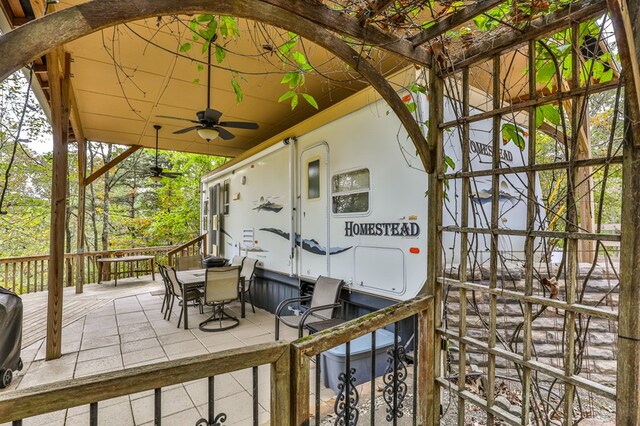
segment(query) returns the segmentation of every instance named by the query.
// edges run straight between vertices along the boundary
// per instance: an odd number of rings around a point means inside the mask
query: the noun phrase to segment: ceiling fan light
[[[197,130],[198,133],[200,137],[208,141],[215,139],[218,137],[219,133],[215,128],[206,127],[202,127]]]
[[[153,175],[149,177],[151,178],[150,179],[155,182],[160,182],[162,180],[162,176],[158,175]]]

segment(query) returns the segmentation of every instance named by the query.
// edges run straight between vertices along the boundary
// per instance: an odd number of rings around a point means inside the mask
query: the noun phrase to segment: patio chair
[[[344,283],[342,280],[323,276],[319,276],[315,283],[314,289],[312,295],[286,299],[281,302],[276,309],[275,314],[276,327],[275,328],[275,341],[279,340],[279,330],[280,322],[290,327],[298,329],[298,338],[302,337],[305,325],[313,322],[326,321],[332,318],[336,308],[340,307],[339,299],[341,290]],[[283,315],[284,309],[295,303],[299,305],[305,300],[310,300],[309,306],[301,315]]]
[[[227,330],[237,326],[239,322],[238,318],[232,316],[226,313],[224,309],[226,304],[234,300],[238,299],[238,289],[240,274],[240,268],[236,266],[222,267],[210,268],[206,269],[204,299],[205,304],[213,306],[213,313],[209,318],[199,324],[199,329],[206,332],[214,332]],[[217,322],[216,328],[207,328],[207,323]]]
[[[203,269],[202,259],[202,255],[192,255],[190,256],[179,256],[175,258],[176,271],[180,271],[196,269]]]
[[[244,292],[243,296],[246,301],[246,297],[248,294],[251,305],[253,313],[255,314],[255,309],[252,298],[251,290],[254,279],[255,269],[258,259],[250,258],[246,257],[242,263],[242,267],[241,269],[240,276],[244,278]]]
[[[245,257],[243,256],[234,256],[229,263],[229,266],[239,266],[241,267],[245,259]]]
[[[161,308],[161,313],[164,312],[165,314],[165,320],[169,310],[168,307],[169,307],[170,301],[173,297],[172,286],[167,274],[165,265],[158,264],[157,266],[163,282],[165,289],[165,291]],[[165,312],[165,307],[167,308],[167,312]]]
[[[181,310],[177,327],[179,328],[180,326],[183,315],[183,311],[185,308],[185,304],[192,301],[194,305],[198,305],[201,313],[203,313],[203,309],[201,300],[202,294],[201,290],[197,289],[190,289],[185,295],[182,290],[182,286],[177,277],[175,268],[170,267],[166,267],[165,270],[168,278],[171,284],[172,295],[171,302],[169,306],[169,314],[167,320],[170,320],[170,318],[174,302],[176,298],[180,300]]]

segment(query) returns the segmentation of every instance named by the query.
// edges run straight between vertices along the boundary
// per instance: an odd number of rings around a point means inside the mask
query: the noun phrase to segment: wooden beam
[[[46,55],[49,66],[49,81],[51,89],[51,122],[53,133],[53,165],[51,199],[51,222],[48,276],[48,298],[47,321],[46,360],[57,359],[61,354],[63,291],[64,259],[65,248],[64,243],[66,212],[67,162],[67,138],[69,114],[69,95],[70,59],[69,54],[65,55],[64,64],[64,72],[60,73],[59,60],[63,55],[62,48],[56,48]]]
[[[420,46],[428,41],[433,39],[487,11],[504,1],[505,0],[483,0],[472,5],[465,7],[458,11],[439,21],[430,27],[409,38],[414,47]]]
[[[106,172],[137,151],[143,147],[135,144],[129,148],[97,170],[92,174],[86,178],[85,182],[85,186],[90,184]]]
[[[62,10],[32,21],[0,37],[0,57],[4,57],[0,64],[0,81],[4,78],[57,45],[64,44],[96,31],[132,20],[170,15],[206,13],[225,14],[255,20],[288,29],[293,26],[295,19],[304,18],[306,27],[311,22],[321,25],[327,30],[358,39],[421,65],[430,67],[431,55],[425,48],[416,48],[408,41],[383,32],[373,26],[361,27],[356,19],[336,10],[330,9],[321,3],[310,0],[292,2],[288,0],[222,0],[214,2],[203,0],[186,0],[178,2],[167,0],[135,0],[124,2],[117,0],[91,0]],[[321,41],[311,40],[317,43]]]
[[[606,3],[601,0],[583,0],[562,9],[531,21],[522,29],[507,31],[503,34],[495,38],[477,43],[462,52],[445,73],[460,69],[508,50],[517,48],[531,40],[550,34],[568,26],[573,22],[586,20],[600,15],[606,11]]]
[[[633,22],[637,25],[640,18],[640,7],[638,7],[637,0],[629,2],[625,0],[607,0],[614,29],[616,40],[624,75],[625,85],[625,97],[628,103],[629,111],[632,119],[631,124],[633,131],[635,143],[640,147],[640,138],[635,137],[640,135],[640,69],[638,53],[640,49],[638,45],[638,37],[640,37],[640,31],[634,31]]]
[[[426,171],[432,169],[426,141],[418,124],[389,82],[366,60],[361,60],[360,54],[348,44],[330,31],[339,29],[345,34],[344,23],[353,23],[362,35],[363,30],[354,19],[311,0],[292,2],[285,0],[223,0],[212,2],[205,0],[185,0],[178,2],[171,0],[133,0],[125,2],[118,0],[92,0],[62,10],[35,20],[0,37],[0,57],[5,58],[0,64],[0,79],[4,78],[23,64],[58,45],[66,43],[104,28],[137,19],[171,15],[206,13],[227,15],[256,20],[292,31],[323,47],[336,56],[361,75],[384,98],[400,120],[415,145]],[[368,44],[376,43],[372,34],[378,34],[386,40],[398,40],[375,30],[367,40]],[[420,51],[404,39],[399,42],[413,53]],[[423,49],[423,59],[432,57]]]
[[[78,208],[77,215],[76,250],[77,254],[76,261],[76,267],[77,271],[76,280],[76,293],[82,293],[84,282],[84,262],[85,240],[85,216],[86,194],[86,140],[83,138],[77,138],[78,152]]]

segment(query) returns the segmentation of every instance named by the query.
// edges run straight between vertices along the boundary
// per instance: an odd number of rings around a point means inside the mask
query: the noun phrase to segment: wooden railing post
[[[309,425],[309,405],[310,401],[309,397],[310,383],[310,358],[301,352],[294,342],[291,346],[291,362],[290,381],[291,403],[291,425]]]
[[[435,399],[435,389],[437,385],[435,373],[435,360],[436,352],[433,345],[434,337],[433,299],[430,299],[427,308],[418,314],[418,327],[419,331],[417,344],[418,352],[417,366],[418,370],[417,390],[415,391],[417,400],[417,411],[415,415],[417,419],[417,424],[423,426],[434,423],[433,420],[439,418],[439,414],[436,410],[439,406]]]
[[[291,412],[292,402],[295,398],[291,391],[290,377],[291,359],[291,351],[287,348],[276,362],[271,364],[271,419],[270,424],[273,426],[287,426],[291,424]]]

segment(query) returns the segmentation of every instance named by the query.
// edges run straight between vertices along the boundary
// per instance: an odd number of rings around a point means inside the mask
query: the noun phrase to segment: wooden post
[[[624,157],[623,164],[622,225],[620,260],[620,278],[617,377],[617,407],[616,420],[618,425],[640,424],[640,404],[636,403],[640,398],[640,311],[637,304],[640,299],[640,210],[638,206],[640,202],[640,150],[634,142],[640,135],[634,134],[627,114],[625,124]]]
[[[291,413],[291,401],[296,399],[292,397],[290,382],[291,351],[287,348],[277,362],[271,364],[271,419],[270,424],[273,426],[286,426],[290,425]]]
[[[435,364],[433,357],[434,353],[432,342],[432,337],[425,331],[433,328],[433,299],[430,298],[429,307],[418,314],[418,327],[419,329],[417,346],[418,348],[418,359],[416,360],[418,369],[418,388],[415,396],[417,399],[417,413],[413,413],[416,417],[418,425],[424,426],[431,423],[431,420],[436,414],[439,418],[439,413],[433,412],[436,405],[433,400],[433,394],[432,389],[436,386],[434,370]]]
[[[290,364],[291,368],[290,375],[290,389],[291,411],[290,416],[292,425],[309,425],[309,411],[310,371],[310,358],[304,354],[293,344],[291,347],[291,357]]]
[[[430,320],[421,322],[427,327],[421,331],[431,343],[427,345],[426,355],[432,367],[429,371],[429,376],[423,384],[426,388],[425,401],[418,401],[418,405],[425,404],[427,412],[427,424],[435,425],[439,424],[440,408],[440,390],[435,378],[440,376],[441,341],[435,330],[441,323],[441,311],[440,307],[442,291],[437,279],[442,270],[441,232],[438,228],[442,224],[443,192],[443,184],[438,177],[443,171],[443,130],[438,127],[443,122],[444,102],[444,83],[442,78],[437,75],[436,67],[431,67],[429,81],[429,95],[430,93],[428,145],[431,149],[431,164],[435,165],[435,170],[429,174],[428,182],[427,253],[427,293],[435,298]]]
[[[637,206],[640,202],[640,132],[636,124],[639,117],[633,115],[634,107],[631,98],[639,99],[632,91],[631,96],[627,97],[628,105],[625,117],[625,133],[623,157],[622,211],[621,230],[620,273],[617,375],[617,406],[616,421],[618,425],[640,424],[640,406],[637,402],[640,398],[640,311],[637,306],[640,299],[640,210]],[[635,89],[637,94],[637,79],[640,59],[637,54],[640,50],[640,28],[633,29],[621,22],[620,15],[616,16],[613,9],[611,13],[619,46],[630,46],[635,55],[625,58],[623,65],[624,78],[627,83],[625,92]],[[640,15],[640,3],[630,0],[627,12],[636,22]],[[630,79],[636,81],[630,90],[628,83]],[[610,7],[617,1],[609,0]]]
[[[69,121],[69,94],[70,58],[68,54],[64,56],[64,73],[60,73],[60,61],[63,57],[62,48],[56,48],[47,54],[48,74],[51,98],[51,122],[53,133],[53,165],[51,199],[51,215],[50,252],[48,274],[48,299],[47,322],[46,355],[47,360],[59,358],[61,353],[64,258],[64,244],[66,203],[67,159],[67,141]]]
[[[76,259],[77,263],[76,289],[76,293],[82,293],[83,289],[85,273],[84,266],[85,220],[86,183],[85,185],[86,171],[86,140],[79,137],[77,141],[78,147],[78,200],[77,223],[77,255]]]

